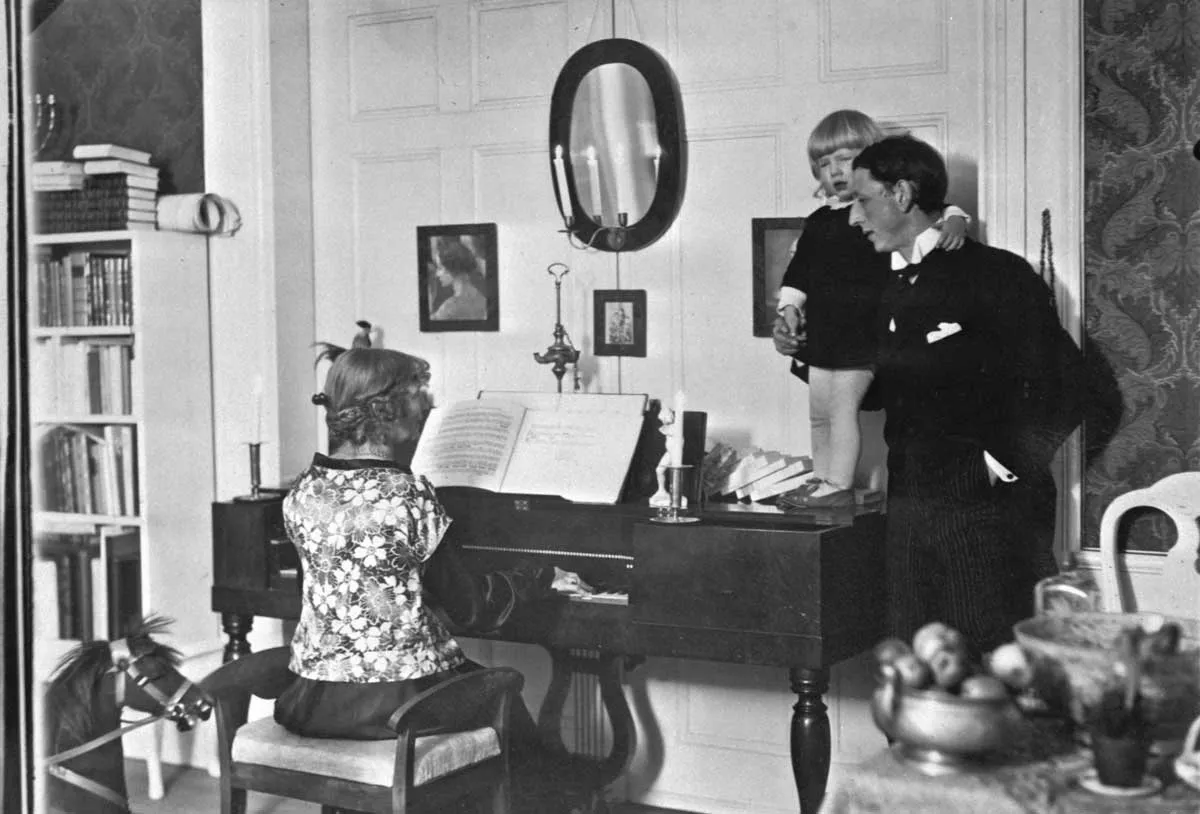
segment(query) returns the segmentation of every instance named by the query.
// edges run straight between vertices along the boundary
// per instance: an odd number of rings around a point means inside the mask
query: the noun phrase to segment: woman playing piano
[[[500,627],[519,604],[552,596],[554,592],[587,590],[576,575],[556,568],[476,574],[465,571],[447,531],[452,525],[428,480],[411,472],[408,465],[431,406],[429,363],[398,351],[368,347],[346,349],[324,343],[319,358],[332,360],[324,388],[312,400],[325,408],[330,454],[317,453],[285,498],[283,510],[287,533],[299,553],[304,573],[301,615],[292,639],[290,667],[296,678],[275,704],[275,719],[292,732],[311,737],[377,739],[396,737],[387,723],[392,712],[419,692],[458,673],[480,668],[467,658],[434,610],[438,608],[464,629],[487,631]],[[524,737],[534,744],[537,731],[523,703],[513,710],[514,746]]]

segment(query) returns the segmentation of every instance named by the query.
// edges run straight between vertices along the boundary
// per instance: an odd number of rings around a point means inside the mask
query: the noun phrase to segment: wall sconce
[[[565,228],[559,231],[566,234],[570,245],[574,248],[584,250],[595,248],[602,248],[614,252],[620,252],[624,248],[628,235],[628,213],[621,211],[618,215],[618,225],[612,226],[599,225],[592,233],[586,243],[582,242],[576,237],[575,226],[575,218],[571,215],[564,215],[564,222]],[[596,245],[598,240],[602,241],[601,245]]]

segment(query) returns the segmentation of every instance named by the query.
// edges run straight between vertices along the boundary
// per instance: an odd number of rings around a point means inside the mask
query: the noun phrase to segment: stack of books
[[[85,185],[85,174],[82,162],[74,161],[37,161],[32,164],[32,187],[35,192],[73,190],[82,190]]]
[[[38,189],[36,183],[38,232],[47,233],[140,229],[155,229],[157,220],[157,195],[159,170],[150,164],[150,153],[112,144],[77,145],[73,152],[74,163],[80,165],[83,181],[81,188]]]

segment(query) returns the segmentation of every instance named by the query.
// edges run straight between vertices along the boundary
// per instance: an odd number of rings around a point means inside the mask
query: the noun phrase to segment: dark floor
[[[218,780],[198,769],[164,764],[164,782],[167,792],[161,801],[149,801],[146,796],[147,785],[145,761],[131,759],[126,761],[126,774],[130,805],[133,814],[215,814],[218,809]],[[246,814],[316,814],[320,808],[314,804],[280,798],[269,795],[250,793]],[[628,803],[610,804],[610,814],[688,814],[683,812]]]

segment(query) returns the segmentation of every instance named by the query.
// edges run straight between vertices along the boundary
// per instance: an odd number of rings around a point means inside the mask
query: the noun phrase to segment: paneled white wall
[[[230,84],[215,102],[218,178],[248,192],[243,214],[272,203],[280,157],[255,147],[281,141],[258,129],[309,128],[311,161],[298,154],[288,183],[312,179],[311,267],[257,268],[294,222],[279,206],[224,249],[229,265],[215,278],[214,357],[219,361],[215,391],[234,403],[264,354],[292,371],[311,361],[311,347],[278,343],[293,315],[312,325],[312,340],[349,342],[356,318],[379,325],[385,344],[430,358],[438,400],[451,401],[485,389],[554,389],[554,376],[531,357],[552,342],[554,291],[546,266],[561,261],[572,269],[563,286],[563,322],[581,350],[580,385],[590,392],[642,392],[661,398],[683,387],[692,407],[708,411],[711,439],[807,452],[807,394],[766,339],[752,337],[751,218],[807,214],[816,204],[804,146],[809,132],[823,115],[842,106],[863,109],[894,129],[909,129],[948,154],[952,201],[976,215],[988,242],[1031,255],[1040,207],[1077,204],[1078,141],[1072,139],[1078,4],[1045,0],[857,0],[425,0],[324,0],[308,3],[308,42],[268,37],[263,19],[279,14],[267,0],[205,0],[221,14],[221,27],[205,26],[205,71]],[[680,80],[689,148],[688,186],[678,222],[654,246],[623,255],[573,250],[559,231],[546,144],[551,89],[560,67],[577,48],[613,33],[645,42],[663,54]],[[633,799],[699,811],[795,811],[787,745],[792,702],[785,671],[654,659],[627,677],[642,739],[625,790]],[[420,333],[417,320],[416,226],[476,222],[498,224],[501,312],[499,333]],[[645,360],[591,357],[591,291],[617,287],[648,292],[648,354]],[[832,779],[882,744],[865,707],[870,683],[859,660],[834,669],[829,700],[834,743]],[[272,64],[309,64],[310,120],[301,106],[274,105],[243,40],[250,36],[249,51],[272,51]],[[312,426],[309,385],[292,377],[269,382],[282,427]],[[545,661],[529,648],[497,646],[480,654],[517,663],[532,676],[526,697],[535,706],[544,687]],[[265,349],[244,360],[246,344],[261,330],[240,317],[265,293],[275,295]],[[222,450],[217,473],[223,498],[240,489],[242,452]],[[319,437],[270,437],[296,461],[321,442]],[[1042,123],[1035,155],[1025,156],[1025,122]],[[231,414],[217,432],[233,446],[240,414]],[[1059,263],[1078,257],[1069,221]],[[221,134],[247,136],[253,150],[239,152]],[[290,273],[306,282],[294,290],[279,283]],[[292,15],[305,0],[290,0],[279,8]]]

